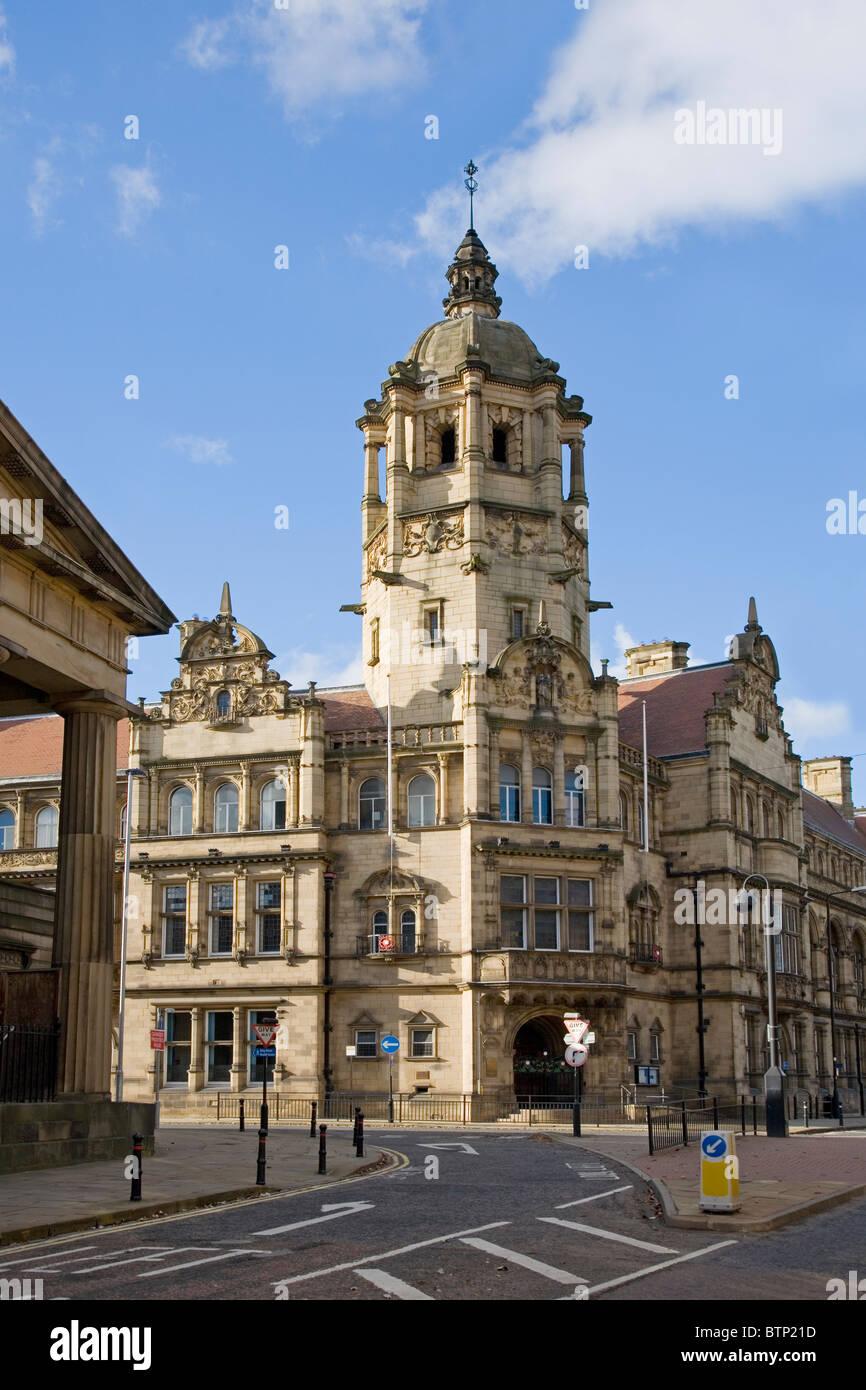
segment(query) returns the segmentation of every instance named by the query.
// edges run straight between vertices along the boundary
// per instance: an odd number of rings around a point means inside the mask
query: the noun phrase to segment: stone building
[[[583,451],[590,415],[520,327],[501,318],[496,269],[474,230],[467,233],[449,267],[445,316],[421,334],[357,421],[364,436],[361,597],[343,608],[362,619],[366,683],[354,689],[295,688],[272,669],[266,643],[233,615],[227,584],[215,619],[180,622],[180,667],[168,690],[131,722],[130,766],[135,767],[125,1070],[126,1095],[146,1099],[155,1085],[148,1030],[164,1015],[163,1099],[174,1107],[206,1105],[218,1089],[240,1093],[261,1083],[251,1027],[274,1017],[279,1025],[273,1081],[281,1093],[387,1092],[389,1067],[401,1093],[493,1097],[558,1092],[572,1085],[562,1063],[564,1014],[581,1012],[596,1033],[585,1072],[586,1092],[614,1098],[707,1086],[722,1095],[759,1088],[765,1065],[766,986],[763,926],[735,906],[741,886],[773,890],[782,1050],[791,1089],[814,1096],[831,1087],[831,985],[840,1091],[859,1106],[866,895],[866,825],[851,805],[849,760],[838,756],[799,766],[775,700],[779,661],[752,605],[726,662],[689,668],[686,642],[656,642],[629,652],[626,680],[589,665],[591,613],[608,604],[591,596]],[[9,870],[26,876],[31,848],[16,847]],[[379,1044],[389,1031],[401,1048],[390,1065]],[[646,718],[648,825],[644,817],[643,714]],[[11,780],[1,774],[0,807],[13,809]]]

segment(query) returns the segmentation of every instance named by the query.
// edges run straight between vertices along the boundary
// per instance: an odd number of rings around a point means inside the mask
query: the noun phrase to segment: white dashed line
[[[581,1276],[577,1276],[518,1252],[486,1241],[472,1238],[461,1238],[463,1243],[522,1267],[558,1283],[573,1287],[577,1284],[588,1282]]]
[[[536,1219],[546,1223],[555,1224],[576,1231],[658,1253],[677,1254],[676,1250],[606,1230],[558,1218],[548,1217],[540,1217]]]
[[[435,1301],[431,1296],[382,1270],[376,1269],[356,1269],[354,1272],[384,1292],[392,1294],[404,1301]]]
[[[599,1193],[559,1205],[554,1209],[559,1210],[594,1201],[599,1200],[611,1195],[629,1190],[632,1190],[632,1185],[626,1185],[603,1193]]]

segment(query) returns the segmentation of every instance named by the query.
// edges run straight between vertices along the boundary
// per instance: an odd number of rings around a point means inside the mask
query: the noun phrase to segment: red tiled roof
[[[62,766],[63,719],[55,714],[25,718],[0,720],[0,778],[48,775],[60,775]],[[128,761],[129,737],[129,720],[123,719],[117,723],[117,768],[125,771]]]
[[[619,691],[619,729],[621,741],[637,749],[642,749],[642,701],[646,701],[648,751],[650,755],[658,758],[701,751],[707,747],[705,713],[714,705],[714,693],[723,691],[735,668],[731,662],[709,666],[690,668],[620,685]]]
[[[351,689],[319,692],[324,705],[324,723],[326,732],[333,732],[360,729],[382,729],[385,723],[364,686]]]
[[[866,849],[866,824],[862,828],[852,827],[843,817],[838,809],[832,804],[803,787],[803,819],[806,827],[828,836],[863,854]]]

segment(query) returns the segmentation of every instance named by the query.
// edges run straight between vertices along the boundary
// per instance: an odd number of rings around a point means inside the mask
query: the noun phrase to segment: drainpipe
[[[331,899],[336,880],[336,874],[327,870],[324,874],[324,942],[323,946],[324,966],[323,980],[324,988],[323,1019],[323,1072],[325,1097],[329,1097],[333,1090],[330,1044],[331,1040],[331,987],[333,983],[331,972]]]

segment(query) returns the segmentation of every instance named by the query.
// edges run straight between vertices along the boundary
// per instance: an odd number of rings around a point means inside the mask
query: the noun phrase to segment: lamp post
[[[775,946],[772,938],[778,934],[775,924],[771,930],[769,881],[764,874],[750,873],[744,880],[741,891],[745,893],[748,882],[753,878],[762,880],[765,886],[766,899],[762,899],[760,918],[765,940],[768,1020],[767,1028],[768,1058],[769,1064],[764,1076],[766,1119],[766,1132],[768,1137],[788,1137],[784,1098],[784,1076],[779,1065],[778,1056],[779,1027],[777,1023]],[[768,908],[765,922],[764,902]],[[748,895],[746,895],[746,910],[748,916]]]
[[[122,883],[122,917],[119,986],[118,1036],[117,1043],[117,1061],[115,1075],[115,1100],[120,1103],[123,1098],[123,1062],[126,982],[125,976],[127,949],[130,863],[131,817],[132,786],[134,778],[146,775],[142,770],[130,767],[127,771],[127,791],[124,842],[124,859]],[[157,1056],[154,1062],[158,1068],[161,1059]]]

